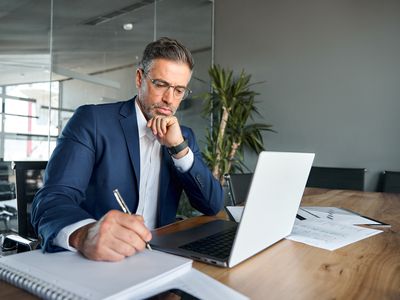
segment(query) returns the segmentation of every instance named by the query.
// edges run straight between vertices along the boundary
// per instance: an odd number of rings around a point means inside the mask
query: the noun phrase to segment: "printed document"
[[[334,250],[382,232],[381,230],[366,228],[358,226],[348,225],[333,221],[314,218],[316,219],[296,220],[292,232],[287,238],[287,239],[303,243],[313,246],[329,250]]]
[[[334,207],[319,207],[303,206],[299,208],[298,213],[292,232],[286,239],[292,240],[328,250],[334,250],[377,234],[383,231],[374,229],[355,226],[359,224],[366,225],[372,225],[382,227],[390,227],[390,225],[358,214],[354,212],[345,209]],[[240,221],[243,210],[243,206],[227,206],[226,208],[231,220]]]
[[[303,206],[299,208],[298,214],[303,217],[307,219],[317,219],[334,221],[339,223],[351,225],[373,225],[381,227],[390,227],[390,225],[370,218],[359,214],[355,212],[346,209],[335,207],[329,207],[307,206]]]

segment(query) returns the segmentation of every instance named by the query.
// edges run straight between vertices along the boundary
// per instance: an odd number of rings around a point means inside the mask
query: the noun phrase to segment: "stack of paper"
[[[380,233],[383,231],[374,229],[357,226],[355,225],[370,225],[382,227],[387,227],[391,225],[357,214],[357,213],[345,209],[334,207],[326,207],[307,206],[299,208],[296,220],[292,231],[290,235],[286,237],[287,239],[307,244],[313,246],[329,250],[334,250],[347,245]],[[243,207],[235,206],[227,206],[226,209],[228,214],[232,220],[239,222],[243,211]]]

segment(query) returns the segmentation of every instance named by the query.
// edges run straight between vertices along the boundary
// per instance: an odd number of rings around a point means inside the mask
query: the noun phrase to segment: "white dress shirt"
[[[156,224],[158,199],[161,156],[161,145],[147,126],[147,122],[141,110],[135,101],[136,113],[140,143],[140,174],[139,201],[136,213],[143,216],[146,227],[151,230],[155,228]],[[53,244],[71,251],[77,250],[69,245],[69,237],[76,229],[97,221],[94,219],[86,219],[62,228],[53,241]],[[181,172],[187,172],[191,167],[194,160],[194,155],[190,148],[188,152],[184,157],[178,159],[172,158],[177,169]],[[130,199],[124,199],[127,203]]]
[[[159,180],[161,157],[161,145],[153,134],[150,128],[146,126],[147,122],[136,101],[136,109],[140,147],[140,176],[139,197],[139,201],[136,214],[142,215],[145,221],[145,225],[150,229],[154,229],[156,225],[156,221],[157,203],[159,187]]]

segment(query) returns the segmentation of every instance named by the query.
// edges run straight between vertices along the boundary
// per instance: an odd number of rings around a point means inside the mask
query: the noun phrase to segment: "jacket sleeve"
[[[203,160],[200,150],[195,138],[193,131],[186,127],[183,134],[188,141],[190,149],[191,149],[194,155],[194,161],[192,167],[187,172],[181,173],[177,170],[177,175],[179,178],[182,185],[183,189],[188,197],[190,202],[193,207],[202,213],[208,215],[216,215],[223,207],[223,190],[221,185],[218,180],[215,179],[208,167]]]
[[[52,245],[52,241],[61,229],[66,226],[81,220],[93,217],[78,205],[85,199],[85,193],[93,168],[95,157],[94,151],[95,147],[95,135],[96,128],[91,106],[83,106],[77,109],[77,110],[64,129],[57,142],[57,145],[48,163],[46,168],[43,188],[36,195],[32,204],[32,214],[31,218],[32,224],[41,241],[43,251],[48,252],[53,252],[63,250],[60,248]]]

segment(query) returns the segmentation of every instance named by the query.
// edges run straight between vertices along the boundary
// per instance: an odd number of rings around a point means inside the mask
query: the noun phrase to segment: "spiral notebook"
[[[204,274],[192,269],[192,260],[156,251],[144,251],[119,262],[99,262],[88,260],[78,253],[68,252],[48,253],[44,254],[39,250],[27,252],[8,256],[0,257],[0,279],[12,284],[44,299],[139,299],[143,299],[142,295],[151,295],[153,291],[160,291],[164,285],[174,288],[185,290],[198,297],[202,298],[198,291],[186,278],[196,277],[206,282],[212,293],[218,292],[216,297],[206,291],[206,295],[214,298],[245,299],[242,295]]]

